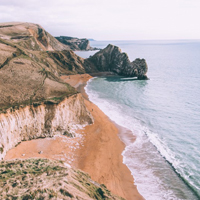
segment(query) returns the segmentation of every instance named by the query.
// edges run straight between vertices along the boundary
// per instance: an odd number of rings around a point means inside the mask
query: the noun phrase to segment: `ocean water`
[[[193,200],[200,199],[200,41],[190,40],[183,41],[97,41],[91,42],[92,46],[103,48],[109,43],[114,44],[120,47],[122,51],[127,53],[131,61],[137,58],[145,58],[149,67],[148,74],[149,80],[138,80],[116,76],[112,77],[102,77],[94,78],[88,82],[86,89],[90,100],[100,107],[110,118],[118,124],[131,130],[136,139],[134,143],[128,141],[128,136],[123,135],[123,139],[125,139],[126,147],[123,153],[123,161],[129,168],[134,178],[139,191],[147,200],[165,200],[184,199]],[[76,52],[83,57],[87,57],[96,52]]]

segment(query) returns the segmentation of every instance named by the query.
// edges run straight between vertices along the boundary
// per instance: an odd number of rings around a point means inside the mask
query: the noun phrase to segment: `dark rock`
[[[88,64],[85,67],[89,69],[90,66],[96,66],[97,70],[102,72],[103,71],[109,71],[117,73],[119,75],[130,77],[136,77],[140,80],[146,80],[148,79],[146,75],[148,68],[145,59],[140,59],[138,58],[132,62],[130,62],[130,61],[127,54],[126,53],[122,53],[120,48],[116,46],[109,44],[105,49],[101,50],[91,57],[84,63]]]

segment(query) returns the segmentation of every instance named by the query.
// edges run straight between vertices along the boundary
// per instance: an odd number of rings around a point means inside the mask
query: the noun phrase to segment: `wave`
[[[134,143],[127,145],[123,153],[123,161],[127,166],[130,170],[135,180],[139,192],[143,195],[145,199],[152,199],[156,200],[165,199],[174,199],[172,200],[184,199],[180,194],[180,197],[176,194],[180,187],[174,188],[178,190],[174,193],[173,187],[177,187],[175,186],[170,187],[167,183],[171,181],[167,177],[171,173],[169,168],[167,172],[163,171],[166,170],[166,165],[162,171],[162,175],[160,170],[155,168],[152,163],[156,163],[163,167],[163,161],[158,154],[160,153],[166,160],[171,166],[171,171],[174,170],[182,179],[193,191],[196,195],[198,195],[188,181],[182,176],[178,169],[181,168],[181,162],[177,159],[175,154],[171,151],[163,140],[161,140],[157,134],[151,131],[139,120],[130,115],[126,110],[125,105],[120,104],[107,99],[101,100],[99,93],[91,88],[91,83],[94,79],[93,77],[87,84],[85,88],[88,95],[89,99],[99,107],[108,117],[119,125],[128,129],[132,131],[133,134],[137,136],[136,140]],[[162,176],[164,174],[166,183],[163,183]],[[149,158],[155,160],[151,163],[148,163]],[[176,180],[178,184],[179,178],[176,177]]]
[[[136,141],[132,144],[126,147],[123,153],[122,152],[123,158],[123,162],[127,165],[135,179],[136,184],[140,193],[147,199],[151,199],[149,198],[152,197],[152,192],[154,195],[154,199],[157,200],[163,199],[163,198],[163,194],[167,194],[165,199],[169,199],[170,198],[176,200],[178,198],[174,197],[172,198],[172,191],[166,191],[160,192],[161,190],[160,191],[161,180],[153,175],[153,174],[152,170],[143,165],[139,158],[137,161],[132,155],[132,150],[134,149],[137,154],[141,154],[141,150],[147,141],[143,133],[146,131],[144,126],[143,128],[136,120],[131,119],[127,116],[122,113],[123,107],[119,104],[117,105],[108,101],[102,101],[99,97],[98,93],[92,90],[90,90],[88,86],[91,81],[90,81],[86,87],[86,91],[88,95],[90,100],[98,106],[110,119],[114,121],[121,126],[127,128],[133,132],[137,135],[137,137]],[[141,168],[144,173],[144,169],[146,173],[141,174]],[[153,184],[155,186],[152,188],[148,187]],[[140,166],[139,168],[135,167],[135,165]],[[133,165],[134,162],[134,167]]]
[[[189,177],[193,175],[193,173],[192,171],[188,169],[187,174],[185,170],[187,167],[181,160],[177,158],[176,154],[169,149],[166,143],[162,140],[161,140],[157,134],[150,131],[147,131],[145,132],[148,137],[150,141],[156,148],[163,158],[167,161],[174,171],[183,181],[192,191],[199,200],[200,198],[200,194],[199,196],[198,191],[200,191],[200,188],[196,186],[193,182],[189,180]]]

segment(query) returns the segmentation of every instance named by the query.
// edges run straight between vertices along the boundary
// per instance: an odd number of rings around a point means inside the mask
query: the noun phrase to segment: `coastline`
[[[136,186],[134,184],[134,180],[128,167],[123,162],[122,152],[124,151],[126,141],[123,141],[123,132],[128,131],[112,122],[96,105],[90,102],[84,88],[89,80],[93,77],[88,74],[82,74],[78,75],[62,76],[61,78],[66,82],[70,84],[82,93],[87,109],[90,111],[94,118],[94,124],[86,126],[86,127],[77,131],[79,137],[69,139],[64,136],[59,136],[51,138],[40,139],[23,142],[16,147],[10,150],[6,155],[5,160],[20,158],[21,159],[36,157],[62,160],[73,167],[78,168],[88,173],[93,180],[105,185],[111,192],[128,200],[140,200],[144,199],[139,193]],[[104,73],[99,75],[105,75]],[[130,139],[134,141],[134,138]]]
[[[66,76],[62,78],[68,83],[77,88],[78,91],[82,93],[82,94],[85,99],[85,104],[88,109],[92,114],[94,118],[94,124],[85,127],[85,129],[80,131],[83,135],[85,139],[83,146],[76,150],[76,157],[75,161],[74,166],[86,172],[90,175],[92,179],[100,183],[101,184],[105,184],[109,190],[115,194],[123,197],[128,200],[140,200],[144,199],[139,193],[137,189],[136,185],[134,185],[134,180],[128,167],[123,163],[123,159],[122,152],[124,151],[126,142],[123,138],[123,133],[130,131],[118,125],[113,122],[94,104],[90,102],[84,88],[89,80],[94,77],[86,74],[83,75],[73,75],[69,77]],[[135,138],[130,136],[130,140],[134,142]],[[102,73],[99,75],[108,75]]]

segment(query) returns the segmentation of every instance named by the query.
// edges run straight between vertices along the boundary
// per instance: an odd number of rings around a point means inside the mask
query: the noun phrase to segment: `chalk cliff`
[[[87,125],[93,123],[93,119],[90,113],[86,108],[81,94],[75,94],[65,99],[57,104],[53,101],[48,101],[39,105],[35,105],[21,106],[16,110],[12,108],[8,109],[6,113],[1,113],[0,116],[0,159],[4,158],[7,151],[22,141],[27,140],[44,137],[51,137],[56,134],[64,134],[66,131],[69,132],[77,126],[82,125]]]

